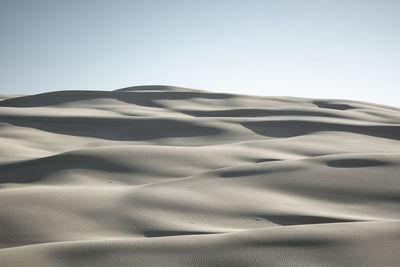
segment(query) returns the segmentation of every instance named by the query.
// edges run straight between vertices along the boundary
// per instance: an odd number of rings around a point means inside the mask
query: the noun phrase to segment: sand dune
[[[28,96],[0,96],[0,266],[291,266],[400,266],[400,112],[399,108],[354,101],[281,97],[264,97],[224,94],[167,86],[139,86],[112,91],[61,91]]]

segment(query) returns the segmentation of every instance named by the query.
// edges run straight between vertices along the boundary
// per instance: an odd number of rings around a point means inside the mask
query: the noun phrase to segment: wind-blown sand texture
[[[324,100],[284,97],[261,97],[215,93],[168,86],[141,86],[112,91],[61,91],[29,96],[0,96],[0,266],[286,266],[346,265],[351,266],[395,266],[400,264],[400,112],[398,108],[354,101]]]

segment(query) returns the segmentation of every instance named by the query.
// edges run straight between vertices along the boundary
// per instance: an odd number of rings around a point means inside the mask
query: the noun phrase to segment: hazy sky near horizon
[[[28,94],[59,90],[111,90],[135,85],[158,84],[172,85],[223,92],[263,95],[354,99],[400,106],[400,0],[280,0],[270,1],[174,0],[144,1],[124,0],[0,0],[0,94]]]

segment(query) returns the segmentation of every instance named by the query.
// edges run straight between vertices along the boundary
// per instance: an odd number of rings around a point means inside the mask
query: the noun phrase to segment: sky
[[[0,0],[0,94],[30,94],[60,90],[112,90],[129,86],[154,84],[171,85],[221,92],[270,96],[291,96],[361,100],[400,107],[400,0],[241,0],[142,0]]]

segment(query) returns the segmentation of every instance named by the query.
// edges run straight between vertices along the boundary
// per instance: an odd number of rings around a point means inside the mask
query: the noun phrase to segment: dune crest
[[[0,96],[0,266],[281,266],[396,266],[400,264],[400,175],[400,108],[354,101],[284,97],[263,97],[227,94],[170,86],[152,85],[125,88],[113,91],[60,91],[27,96]]]

